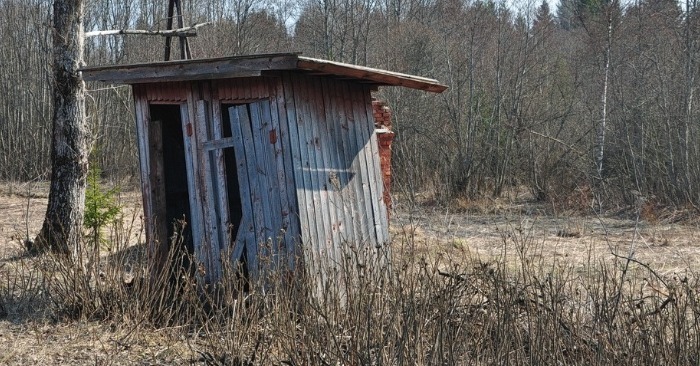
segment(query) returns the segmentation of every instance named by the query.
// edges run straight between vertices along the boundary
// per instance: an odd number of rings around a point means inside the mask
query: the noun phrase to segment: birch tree
[[[83,0],[53,0],[53,79],[52,93],[54,104],[52,123],[53,127],[51,155],[52,171],[48,205],[43,225],[34,245],[28,244],[30,251],[43,251],[49,249],[58,253],[67,254],[77,249],[80,242],[83,217],[86,182],[88,167],[88,134],[85,115],[85,86],[78,72],[83,56],[83,19],[84,7]]]

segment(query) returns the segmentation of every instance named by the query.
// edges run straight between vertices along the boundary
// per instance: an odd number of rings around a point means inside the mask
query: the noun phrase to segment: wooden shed
[[[372,105],[371,93],[379,86],[394,85],[441,93],[446,87],[431,79],[305,57],[295,54],[261,55],[86,68],[82,69],[83,80],[133,85],[144,210],[149,255],[157,261],[163,261],[173,237],[178,235],[174,222],[186,222],[180,239],[197,260],[205,284],[220,280],[224,261],[244,264],[250,275],[255,276],[262,269],[281,266],[294,268],[296,259],[301,257],[313,272],[339,263],[343,246],[349,244],[381,247],[389,240],[387,215]]]

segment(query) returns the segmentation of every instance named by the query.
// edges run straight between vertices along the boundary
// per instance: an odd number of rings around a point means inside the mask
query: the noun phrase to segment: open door
[[[269,101],[263,100],[258,102],[228,107],[228,112],[234,139],[234,146],[238,176],[238,185],[240,189],[242,212],[241,228],[236,236],[233,254],[234,258],[245,251],[249,271],[255,276],[259,269],[277,268],[291,246],[288,235],[290,210],[286,190],[284,164],[278,122],[272,113]]]
[[[202,100],[196,103],[196,118],[198,126],[207,126],[206,131],[199,127],[197,134],[196,165],[190,194],[197,209],[192,215],[199,215],[202,225],[200,234],[193,234],[196,258],[207,268],[204,280],[208,283],[219,281],[222,271],[222,261],[229,260],[236,266],[241,264],[245,266],[239,269],[255,279],[259,271],[277,268],[281,260],[289,260],[288,253],[293,247],[293,235],[287,232],[290,225],[290,209],[287,194],[282,146],[279,136],[279,123],[269,101],[264,100],[243,104],[216,105],[209,109],[208,102]]]

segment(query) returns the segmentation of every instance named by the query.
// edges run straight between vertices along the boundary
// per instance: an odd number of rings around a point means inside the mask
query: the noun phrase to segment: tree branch
[[[199,23],[195,25],[171,30],[147,30],[127,29],[113,30],[93,31],[85,33],[85,37],[101,36],[108,35],[151,35],[172,36],[197,37],[197,29],[203,26],[210,24],[210,22],[206,22],[204,23]]]

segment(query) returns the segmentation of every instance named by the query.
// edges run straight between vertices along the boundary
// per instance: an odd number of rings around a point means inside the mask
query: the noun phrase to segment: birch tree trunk
[[[51,159],[52,163],[52,171],[48,205],[42,229],[37,238],[35,248],[28,248],[33,251],[43,251],[49,249],[55,252],[67,254],[78,249],[80,242],[83,217],[86,182],[88,167],[88,135],[85,114],[85,87],[78,71],[83,58],[83,17],[84,7],[83,0],[53,0],[53,97],[54,103]]]
[[[598,189],[596,194],[598,207],[602,212],[602,192],[600,191],[603,187],[603,176],[605,152],[607,121],[608,88],[609,84],[610,63],[612,43],[613,20],[612,7],[608,11],[607,18],[606,37],[604,55],[604,65],[603,86],[601,94],[601,114],[599,122],[596,129],[596,146],[595,159]]]

